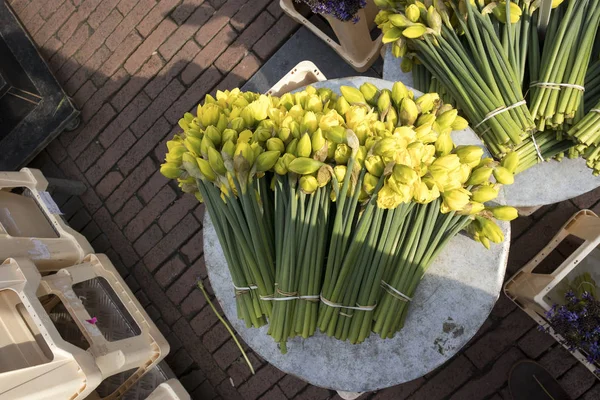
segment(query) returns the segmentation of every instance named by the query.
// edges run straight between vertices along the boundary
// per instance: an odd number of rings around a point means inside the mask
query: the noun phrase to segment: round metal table
[[[600,177],[593,176],[591,169],[587,167],[584,159],[565,159],[559,162],[553,160],[539,164],[517,175],[514,184],[505,188],[506,203],[512,206],[522,208],[532,208],[561,202],[576,197],[600,187]],[[391,55],[391,46],[386,46],[384,58],[383,78],[389,81],[401,81],[408,86],[414,86],[412,73],[403,73],[400,68],[400,60]]]
[[[500,223],[506,239],[502,245],[494,245],[490,251],[464,234],[460,234],[452,240],[431,266],[415,294],[404,328],[392,339],[384,340],[373,334],[363,344],[355,345],[334,339],[320,333],[308,339],[295,338],[288,341],[288,354],[282,355],[277,345],[267,333],[268,326],[257,329],[248,329],[237,317],[234,290],[229,270],[213,226],[207,213],[204,223],[204,256],[210,280],[216,296],[230,322],[247,344],[263,358],[284,372],[294,375],[314,385],[339,391],[358,392],[372,391],[408,382],[429,373],[455,355],[475,334],[489,315],[499,295],[505,272],[510,242],[510,223]],[[350,78],[317,83],[314,87],[330,87],[339,93],[339,85],[360,86],[366,78]],[[367,78],[373,83],[380,88],[391,88],[391,82]],[[465,132],[457,134],[458,140],[474,133]]]

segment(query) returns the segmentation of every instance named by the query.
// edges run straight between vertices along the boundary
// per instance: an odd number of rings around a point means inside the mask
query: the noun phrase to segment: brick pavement
[[[82,126],[74,132],[65,132],[31,163],[49,176],[74,178],[86,183],[90,189],[79,198],[56,197],[71,225],[83,233],[97,251],[108,254],[172,346],[167,361],[195,399],[340,399],[334,392],[312,386],[275,369],[250,350],[249,356],[257,372],[252,377],[234,344],[193,285],[201,278],[210,291],[202,251],[202,219],[205,209],[156,172],[165,150],[164,142],[176,131],[178,117],[195,106],[207,93],[243,85],[298,27],[281,12],[277,1],[250,0],[10,0],[12,5],[62,84],[82,110]],[[533,322],[502,295],[491,315],[467,348],[439,369],[412,382],[366,395],[361,398],[403,400],[476,399],[509,400],[506,378],[512,364],[522,358],[533,358],[545,365],[574,398],[599,399],[600,385],[593,376],[550,338],[536,330]],[[531,217],[518,219],[513,225],[513,246],[509,260],[508,277],[529,260],[578,208],[599,208],[600,190],[570,201],[541,209]]]

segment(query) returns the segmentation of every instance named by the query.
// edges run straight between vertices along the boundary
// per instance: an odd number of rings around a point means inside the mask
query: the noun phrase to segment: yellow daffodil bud
[[[313,176],[309,175],[310,176],[305,176],[301,177],[299,183],[300,187],[304,193],[309,194],[311,194],[315,192],[319,186],[317,179]]]
[[[353,87],[347,86],[340,86],[340,90],[343,96],[347,101],[350,105],[357,104],[367,104],[365,98],[359,89]]]
[[[335,151],[334,158],[337,164],[346,164],[348,161],[352,153],[352,151],[348,145],[341,143],[343,144],[338,144]]]
[[[326,142],[325,137],[324,137],[321,129],[317,129],[312,135],[311,140],[312,151],[316,153],[316,152],[320,150],[325,146]]]
[[[333,168],[334,174],[338,182],[343,182],[346,176],[347,171],[347,167],[344,165],[338,165]]]
[[[279,151],[265,151],[259,155],[256,159],[256,164],[255,162],[257,172],[265,172],[271,169],[279,159],[280,153]]]
[[[361,145],[359,147],[355,157],[355,159],[359,166],[364,167],[364,163],[368,152],[365,146]]]
[[[198,117],[202,125],[205,129],[209,126],[213,125],[217,126],[221,113],[221,108],[217,104],[209,103],[202,106],[201,110],[202,111],[198,113]]]
[[[319,122],[318,124],[317,118],[314,112],[309,111],[304,114],[302,121],[300,125],[300,132],[304,133],[305,132],[309,132],[307,133],[312,134],[319,126]]]
[[[246,129],[246,125],[244,121],[241,117],[236,117],[238,118],[233,118],[229,123],[229,128],[230,128],[238,132],[238,133],[244,131],[242,130]]]
[[[181,160],[182,154],[188,151],[187,146],[181,145],[177,146],[175,146],[171,148],[171,150],[167,153],[166,157],[166,161],[169,162],[173,163],[177,163],[181,162]]]
[[[442,197],[443,201],[441,208],[441,213],[447,213],[453,211],[459,211],[465,208],[465,207],[469,202],[471,193],[462,187],[458,189],[452,190],[442,193]]]
[[[211,167],[216,173],[220,175],[224,175],[227,173],[222,156],[216,149],[212,148],[208,148],[208,160]]]
[[[402,37],[402,30],[396,27],[391,27],[390,29],[386,30],[382,38],[382,41],[384,44],[391,43],[395,42]]]
[[[501,165],[505,168],[510,172],[514,174],[518,166],[519,162],[519,155],[515,152],[510,152],[509,154],[505,156],[503,160],[501,161]]]
[[[208,137],[211,140],[215,147],[220,146],[221,142],[221,135],[216,127],[212,126],[210,126],[205,129],[204,135]]]
[[[246,106],[241,112],[240,116],[243,120],[246,127],[251,128],[255,125],[256,121],[254,118],[252,110],[249,106]]]
[[[382,90],[377,102],[377,108],[380,113],[381,114],[385,115],[392,109],[391,92],[392,91],[386,90]]]
[[[286,147],[286,152],[295,156],[297,155],[297,151],[298,139],[293,139]]]
[[[197,190],[194,194],[194,195],[196,198],[200,203],[204,203],[204,200],[200,192],[198,191]]]
[[[379,208],[384,209],[394,209],[398,207],[403,201],[403,196],[386,183],[379,191],[377,195],[377,204]]]
[[[505,185],[509,185],[513,183],[514,183],[514,174],[510,172],[507,168],[501,166],[497,166],[494,170],[493,174],[497,181],[498,182]]]
[[[380,94],[379,89],[374,85],[370,83],[366,82],[367,83],[362,84],[359,89],[367,103],[372,106],[376,105]]]
[[[432,111],[435,106],[439,103],[440,99],[439,95],[436,93],[427,93],[418,98],[415,102],[421,114],[426,114]]]
[[[298,157],[310,157],[312,152],[312,146],[310,137],[308,133],[305,133],[300,139],[297,144],[296,148],[296,152],[295,152]]]
[[[451,126],[452,131],[460,131],[468,128],[469,124],[467,120],[464,118],[460,116],[456,116],[455,120],[454,121]]]
[[[392,88],[392,100],[394,104],[396,107],[400,107],[401,103],[402,103],[403,99],[409,97],[409,90],[402,82],[398,81],[396,82],[395,82]]]
[[[216,175],[214,171],[212,169],[208,161],[200,157],[199,156],[196,160],[198,164],[200,170],[203,176],[208,180],[212,182],[216,181]]]
[[[219,120],[216,126],[216,127],[220,134],[221,133],[227,128],[228,123],[228,119],[226,115],[225,114],[221,114],[219,118]]]
[[[482,148],[478,146],[470,145],[468,146],[460,146],[456,148],[455,152],[459,158],[461,163],[474,167],[478,166],[484,153]]]
[[[398,122],[398,115],[396,109],[393,107],[389,107],[388,111],[386,115],[385,122],[391,124],[390,129],[396,126]]]
[[[274,172],[278,174],[279,175],[286,175],[288,171],[284,161],[283,158],[279,158],[273,167]]]
[[[451,154],[439,157],[433,162],[433,166],[441,167],[449,171],[458,170],[460,167],[460,158],[455,154]]]
[[[434,6],[430,6],[428,10],[427,11],[427,25],[435,32],[439,35],[441,33],[442,25],[442,18],[440,14],[435,8]]]
[[[392,53],[396,58],[400,58],[405,56],[408,50],[408,46],[405,39],[401,37],[392,43]]]
[[[427,29],[426,25],[420,24],[415,24],[415,25],[408,27],[402,31],[402,35],[407,38],[412,39],[420,38],[421,37],[426,33]]]
[[[468,185],[481,185],[488,182],[492,174],[493,169],[488,167],[480,167],[473,170],[469,178],[466,183]]]
[[[552,7],[553,9],[558,7],[558,6],[564,2],[564,0],[552,0]]]
[[[178,135],[175,135],[173,139],[168,141],[167,140],[166,146],[167,144],[167,148],[170,152],[174,147],[182,146],[182,142],[183,142],[182,138]]]
[[[458,115],[458,111],[455,109],[453,109],[442,113],[437,116],[436,121],[438,125],[439,125],[441,129],[451,128],[456,119]]]
[[[231,158],[233,158],[235,151],[235,145],[232,140],[227,140],[229,141],[226,141],[222,148],[222,152],[225,154],[226,154]]]
[[[241,142],[238,142],[234,155],[234,159],[240,156],[244,158],[248,163],[251,166],[254,162],[254,156],[255,158],[254,152],[250,145],[246,143]]]
[[[414,188],[413,199],[418,203],[422,204],[426,204],[430,203],[439,197],[440,193],[437,187],[438,186],[434,186],[430,189],[426,183],[422,181],[416,183]]]
[[[264,127],[258,127],[255,131],[253,136],[256,141],[260,142],[264,142],[270,138],[271,138],[272,134],[272,129]]]
[[[401,62],[401,66],[400,64],[401,70],[402,72],[407,73],[411,72],[413,67],[413,59],[410,57],[404,57]],[[414,95],[409,97],[412,99],[414,96]],[[411,91],[409,94],[409,96],[411,92],[412,93]]]
[[[203,138],[202,140],[195,137],[187,137],[183,142],[186,150],[198,156],[201,155]]]
[[[325,138],[330,141],[336,144],[344,143],[346,140],[346,130],[344,127],[340,126],[336,126],[326,131],[324,131]]]
[[[492,213],[495,218],[502,221],[510,221],[514,220],[518,218],[518,212],[516,208],[508,206],[497,206],[499,207],[488,208]]]
[[[492,185],[485,185],[483,186],[479,186],[472,190],[472,200],[476,202],[483,203],[493,200],[497,197],[499,193],[499,189]]]
[[[474,215],[478,214],[486,208],[483,204],[475,202],[469,202],[462,210],[458,211],[459,216],[460,215]]]
[[[308,111],[317,113],[322,111],[323,109],[323,104],[321,98],[317,95],[313,95],[308,97],[306,102],[305,109],[306,110]]]
[[[165,163],[160,166],[160,171],[162,175],[169,179],[176,179],[180,177],[183,172],[183,171],[179,166],[179,165],[172,163]]]
[[[408,27],[414,25],[414,23],[410,20],[403,14],[393,14],[395,15],[390,15],[388,18],[391,23],[395,26],[401,28]]]
[[[419,178],[417,174],[413,169],[408,166],[400,164],[396,164],[393,168],[392,173],[396,182],[406,185],[410,186],[414,184]]]
[[[212,141],[209,137],[205,135],[201,141],[200,154],[196,154],[199,156],[201,155],[206,158],[208,157],[208,149],[211,148],[215,148],[215,147]]]
[[[453,151],[454,144],[451,137],[449,133],[444,133],[439,135],[435,143],[435,147],[437,155],[444,156],[449,154]]]
[[[483,217],[476,217],[476,221],[477,221],[480,227],[480,234],[487,238],[495,243],[502,243],[504,240],[504,235],[502,231],[495,222]]]
[[[412,22],[417,22],[420,18],[420,11],[418,7],[414,4],[410,4],[405,10],[405,16]]]
[[[379,177],[373,175],[367,172],[364,176],[363,181],[363,189],[367,194],[372,195],[377,185],[378,185]]]
[[[419,114],[418,108],[413,100],[407,97],[402,100],[400,108],[399,117],[401,124],[407,126],[413,126],[417,119]]]
[[[238,137],[238,133],[236,130],[232,129],[225,129],[222,134],[222,141],[224,142],[231,141],[235,143],[237,141]]]
[[[506,1],[500,1],[492,10],[493,13],[500,22],[505,23],[507,22]],[[518,4],[511,1],[509,5],[510,9],[510,21],[512,25],[518,22],[522,14],[522,11]]]
[[[281,139],[274,137],[269,139],[268,139],[266,143],[266,146],[269,151],[278,151],[281,153],[285,152],[285,145]]]
[[[282,128],[277,132],[277,137],[284,142],[287,142],[292,135],[291,134],[291,130],[288,128],[284,128],[286,127]]]
[[[350,107],[350,105],[348,101],[342,96],[337,99],[335,105],[335,110],[339,115],[343,115],[347,112]]]
[[[323,164],[322,162],[309,158],[299,157],[290,162],[288,166],[288,169],[293,172],[302,175],[308,175],[313,173],[317,171]]]

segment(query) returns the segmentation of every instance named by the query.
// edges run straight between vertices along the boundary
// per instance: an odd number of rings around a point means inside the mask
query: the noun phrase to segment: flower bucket
[[[554,331],[548,320],[547,314],[555,304],[561,305],[565,304],[565,292],[568,288],[567,282],[572,282],[579,276],[586,273],[596,282],[600,282],[600,250],[596,248],[600,243],[600,218],[590,210],[582,210],[571,217],[555,237],[527,264],[512,277],[507,282],[504,287],[505,294],[533,319],[549,334],[564,346],[565,339]],[[559,246],[561,242],[571,235],[580,239],[584,242],[560,265],[551,273],[546,274],[534,272],[536,268]],[[593,373],[598,377],[596,373],[600,366],[587,361],[585,351],[578,349],[569,349],[565,346],[569,351]]]
[[[381,36],[372,41],[370,32],[375,26],[375,17],[378,13],[378,9],[373,0],[367,0],[367,4],[365,8],[361,9],[358,13],[359,20],[355,23],[351,21],[344,22],[332,17],[328,15],[323,15],[332,28],[339,42],[339,44],[301,14],[296,10],[293,0],[280,0],[280,5],[284,12],[297,22],[302,24],[323,40],[357,71],[362,72],[366,71],[377,59],[382,45]]]

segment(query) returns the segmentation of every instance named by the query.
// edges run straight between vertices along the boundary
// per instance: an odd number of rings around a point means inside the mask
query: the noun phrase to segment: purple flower
[[[315,13],[330,15],[342,21],[348,21],[352,20],[355,24],[359,19],[357,12],[366,6],[366,0],[296,0],[297,2],[301,1],[307,4],[311,9]]]
[[[564,338],[563,343],[570,351],[579,350],[583,352],[590,363],[598,363],[600,359],[600,302],[588,293],[583,293],[579,299],[573,292],[567,292],[565,295],[566,304],[560,305],[555,304],[545,315],[555,332]]]

